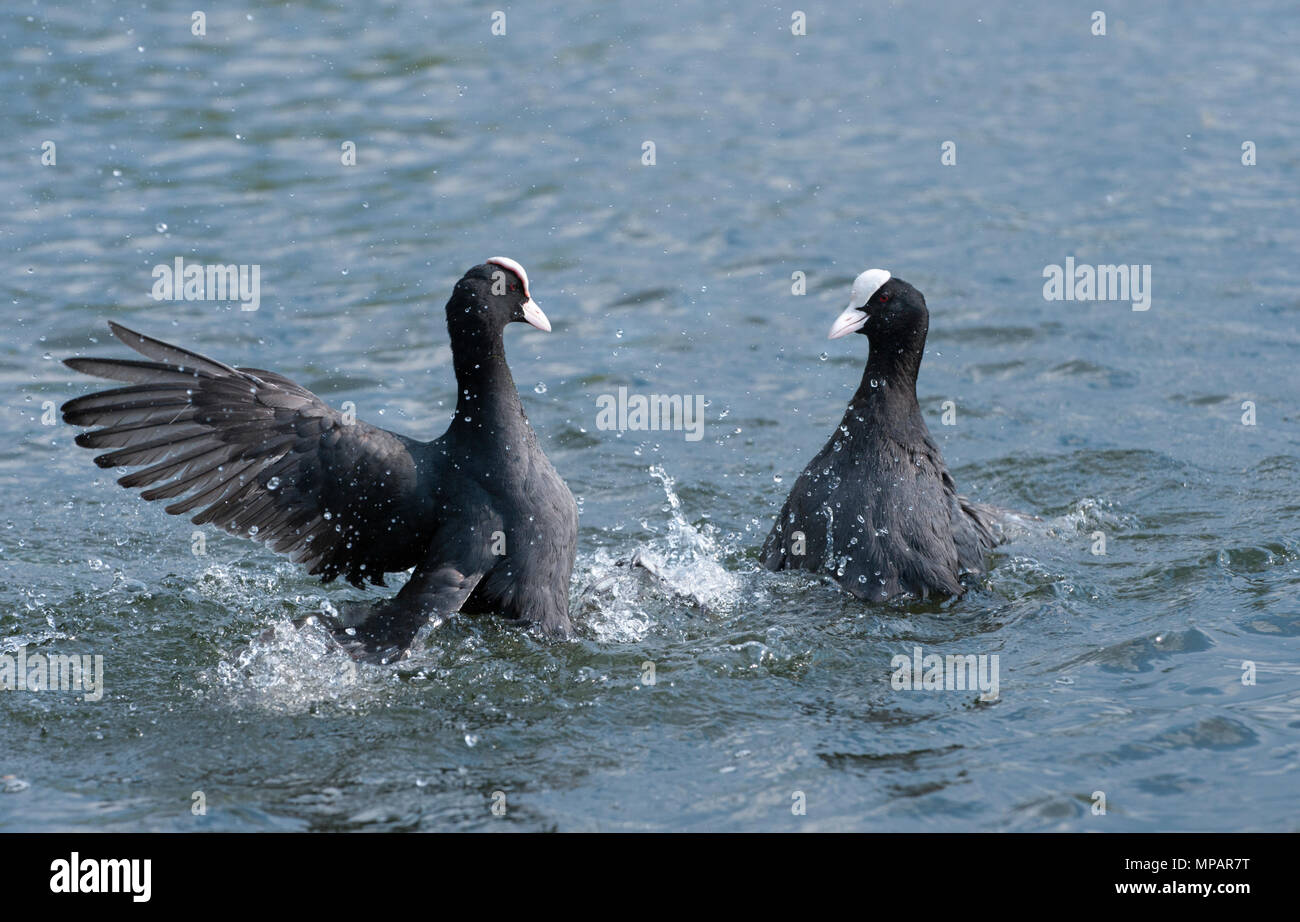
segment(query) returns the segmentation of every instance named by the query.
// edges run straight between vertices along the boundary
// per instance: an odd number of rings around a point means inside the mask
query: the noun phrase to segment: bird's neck
[[[900,351],[896,343],[885,349],[872,347],[861,383],[849,405],[845,424],[855,430],[865,425],[868,431],[906,443],[919,439],[926,430],[916,394],[916,383],[921,354],[921,349],[907,346]]]
[[[868,397],[875,399],[885,396],[892,402],[910,400],[911,404],[916,405],[915,389],[924,346],[924,335],[916,342],[891,342],[883,347],[872,344],[863,378],[855,398]]]
[[[453,352],[453,363],[457,385],[456,415],[452,425],[484,431],[490,431],[509,424],[523,416],[522,405],[512,376],[505,358],[502,333],[498,331],[486,334],[486,343],[479,342],[473,350],[463,349]]]

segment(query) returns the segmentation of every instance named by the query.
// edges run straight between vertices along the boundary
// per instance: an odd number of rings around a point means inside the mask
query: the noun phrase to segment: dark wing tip
[[[129,345],[127,337],[134,337],[138,340],[143,338],[142,334],[132,330],[117,322],[110,320],[108,323],[109,328],[116,338]]]
[[[108,324],[110,330],[119,341],[127,342],[128,336],[140,339],[141,335],[118,323],[110,320]],[[83,364],[94,360],[89,358],[77,356],[62,359],[62,363],[66,366],[82,373],[89,373],[84,371]]]

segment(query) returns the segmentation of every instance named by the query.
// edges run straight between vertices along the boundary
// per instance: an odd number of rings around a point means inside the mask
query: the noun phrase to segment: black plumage
[[[832,327],[831,339],[857,331],[867,336],[871,347],[863,379],[836,431],[799,476],[761,550],[761,559],[769,570],[804,569],[831,575],[852,595],[869,601],[963,594],[962,574],[984,571],[986,553],[1000,541],[999,511],[960,496],[921,413],[915,388],[928,328],[928,311],[921,291],[883,270],[867,270],[855,282],[849,306]]]
[[[341,576],[355,585],[384,584],[384,574],[416,568],[401,592],[386,602],[354,610],[331,626],[340,642],[357,658],[387,662],[404,655],[419,628],[432,616],[456,611],[491,612],[540,624],[552,637],[569,635],[568,586],[576,551],[577,511],[572,495],[541,448],[526,417],[505,359],[502,333],[507,322],[525,321],[549,332],[550,324],[529,295],[527,274],[514,260],[495,258],[466,272],[445,307],[458,392],[455,417],[442,437],[425,443],[346,417],[304,388],[274,372],[228,365],[110,323],[114,335],[151,361],[70,357],[65,364],[84,373],[124,382],[127,386],[72,399],[61,408],[68,424],[101,427],[76,436],[82,447],[109,450],[94,459],[100,467],[140,467],[118,480],[148,500],[173,500],[164,509],[263,543],[329,581]]]

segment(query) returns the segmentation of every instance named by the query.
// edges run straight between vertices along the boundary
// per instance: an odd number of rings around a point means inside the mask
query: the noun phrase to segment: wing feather
[[[305,388],[274,372],[235,367],[111,323],[114,336],[150,360],[75,357],[64,361],[72,369],[128,385],[76,398],[62,406],[65,422],[97,429],[77,435],[77,445],[110,450],[94,458],[104,468],[138,468],[118,479],[125,488],[141,488],[145,500],[174,499],[164,510],[170,514],[193,514],[191,520],[260,541],[329,581],[341,575],[357,586],[366,581],[382,585],[384,574],[415,566],[437,523],[428,452],[424,443],[343,416]]]

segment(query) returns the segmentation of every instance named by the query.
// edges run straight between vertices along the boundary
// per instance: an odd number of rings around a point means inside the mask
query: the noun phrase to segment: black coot
[[[873,601],[965,592],[960,575],[984,570],[986,552],[1000,541],[999,510],[961,498],[921,414],[915,388],[928,328],[928,312],[922,292],[880,268],[861,273],[853,284],[849,306],[832,325],[830,339],[857,332],[869,337],[869,357],[862,381],[835,433],[798,477],[762,549],[760,558],[768,569],[805,569],[829,574],[854,596]]]
[[[331,625],[339,642],[356,658],[386,663],[404,655],[421,626],[439,612],[491,612],[540,624],[550,636],[569,635],[568,587],[576,550],[577,510],[572,495],[542,450],[524,412],[503,351],[504,325],[521,320],[547,332],[551,324],[530,297],[527,274],[516,261],[499,256],[469,270],[457,284],[445,309],[458,391],[455,418],[441,438],[424,443],[347,417],[282,375],[253,368],[236,368],[110,323],[114,335],[152,361],[71,357],[65,364],[87,374],[127,382],[128,386],[76,398],[63,406],[64,420],[77,426],[99,426],[75,439],[82,447],[111,450],[94,458],[104,468],[144,466],[118,480],[125,487],[145,487],[143,499],[172,501],[165,510],[262,542],[329,581],[341,575],[354,585],[384,584],[384,574],[415,568],[409,581],[391,600],[359,608]]]

